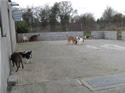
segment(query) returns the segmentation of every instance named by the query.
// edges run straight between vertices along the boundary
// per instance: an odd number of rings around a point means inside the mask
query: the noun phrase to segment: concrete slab
[[[92,91],[103,90],[111,89],[121,87],[125,87],[125,75],[121,74],[117,74],[117,75],[101,76],[86,78],[80,78],[79,80],[81,84],[81,85],[85,86]]]
[[[86,81],[94,87],[101,87],[114,85],[118,84],[125,83],[125,77],[120,77],[116,76],[118,77],[105,77],[94,79],[88,80]]]

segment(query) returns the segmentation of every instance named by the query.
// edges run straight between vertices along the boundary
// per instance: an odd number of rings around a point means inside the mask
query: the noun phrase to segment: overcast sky
[[[101,17],[104,11],[107,7],[112,7],[112,9],[125,15],[125,0],[70,0],[72,4],[73,9],[77,9],[77,11],[79,15],[81,14],[88,13],[92,13],[96,19]],[[36,7],[34,6],[45,6],[43,5],[47,4],[51,6],[56,2],[65,1],[67,0],[11,0],[19,4],[21,8],[22,7],[32,6]]]

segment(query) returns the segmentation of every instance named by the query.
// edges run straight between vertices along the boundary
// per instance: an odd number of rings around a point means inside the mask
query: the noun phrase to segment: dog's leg
[[[72,40],[72,44],[75,44],[75,42],[76,41]]]
[[[77,44],[77,40],[73,40],[73,44]]]
[[[19,68],[18,66],[16,72],[17,72]]]
[[[19,64],[16,63],[17,68],[16,73],[19,69]]]
[[[32,58],[30,58],[30,63],[32,63]]]
[[[29,63],[29,59],[27,59],[26,63]]]
[[[80,42],[81,41],[77,40],[77,44],[80,44]]]
[[[30,63],[32,63],[32,53],[30,56]]]
[[[77,40],[76,39],[75,44],[77,44]]]
[[[75,42],[76,41],[72,40],[72,44],[75,44]]]
[[[20,68],[20,60],[18,63],[18,67]]]
[[[16,67],[17,66],[17,62],[15,62]]]
[[[14,68],[14,63],[16,63],[12,61],[13,66]]]
[[[67,44],[71,43],[70,42],[69,38],[67,41]]]
[[[22,67],[24,70],[24,66],[22,60],[20,61],[22,65]]]

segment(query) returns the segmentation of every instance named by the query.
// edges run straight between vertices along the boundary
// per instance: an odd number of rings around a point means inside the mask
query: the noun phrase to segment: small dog
[[[38,41],[38,36],[39,38],[40,34],[36,35],[31,36],[29,41]]]
[[[76,37],[78,44],[83,44],[84,40],[84,39],[80,37]]]
[[[10,59],[12,62],[13,66],[13,68],[15,64],[17,68],[16,73],[18,71],[20,67],[20,62],[22,64],[22,68],[24,68],[22,60],[22,56],[20,55],[21,54],[16,52],[12,54]]]
[[[23,34],[23,40],[21,41],[25,42],[29,40],[27,36]]]
[[[27,59],[26,63],[30,63],[29,62],[31,63],[32,59],[32,51],[26,51],[22,52],[19,52],[19,55],[20,53],[22,57]]]
[[[77,44],[77,40],[76,37],[70,36],[67,35],[68,41],[69,44],[71,40],[73,43],[73,44]]]

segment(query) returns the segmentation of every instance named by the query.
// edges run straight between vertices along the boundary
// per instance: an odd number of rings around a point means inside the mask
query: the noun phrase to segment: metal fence
[[[52,25],[50,24],[42,26],[43,25],[32,26],[31,28],[31,32],[59,32],[74,31],[121,31],[125,30],[125,22],[116,23],[110,22],[100,23],[94,22],[96,23],[90,23],[86,24],[82,23],[76,23],[78,24],[74,23],[64,24],[65,25],[60,24]]]

